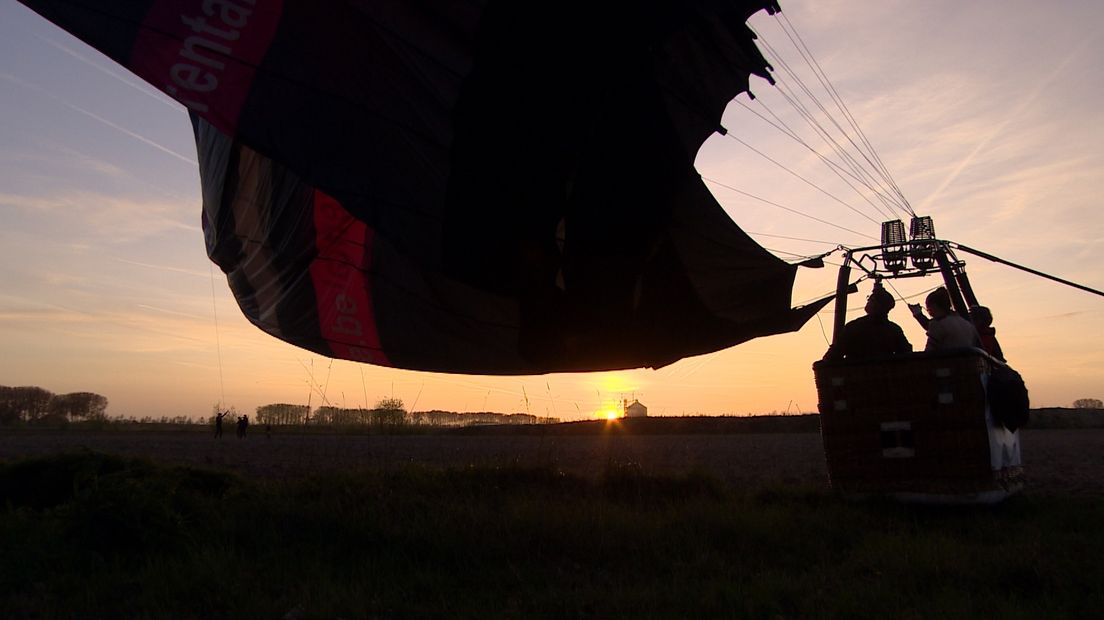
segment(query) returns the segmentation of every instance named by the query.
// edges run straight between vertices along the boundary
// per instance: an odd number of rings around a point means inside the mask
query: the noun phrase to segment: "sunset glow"
[[[621,395],[627,395],[632,392],[641,391],[644,385],[639,376],[629,371],[612,371],[608,372],[593,373],[590,378],[596,389],[604,396],[611,396],[619,399]]]
[[[185,108],[17,3],[0,0],[0,374],[0,385],[41,387],[57,393],[91,391],[107,396],[109,416],[207,416],[215,402],[248,413],[269,402],[369,408],[381,398],[396,397],[415,410],[518,412],[564,420],[619,419],[624,399],[639,399],[652,415],[722,415],[817,410],[811,365],[824,354],[832,334],[832,305],[799,330],[649,369],[525,376],[448,375],[333,361],[274,339],[248,322],[235,302],[224,275],[207,260],[200,223],[201,197],[192,129]],[[883,2],[782,0],[784,8],[917,212],[933,216],[938,236],[1098,289],[1104,289],[1104,271],[1090,258],[1104,253],[1104,213],[1097,206],[1104,187],[1104,63],[1104,42],[1097,25],[1104,22],[1104,2],[1068,0],[1059,11],[1044,3]],[[754,102],[745,96],[729,105],[720,123],[729,134],[715,134],[697,151],[695,166],[715,198],[741,229],[781,259],[792,262],[842,246],[859,247],[878,237],[880,218],[818,158],[758,116],[763,107],[800,127],[777,87],[753,77]],[[968,256],[969,276],[981,302],[991,308],[1002,347],[1029,387],[1033,407],[1069,406],[1077,398],[1104,398],[1104,299]],[[902,282],[892,318],[916,349],[924,348],[925,334],[904,308],[937,284],[930,278]],[[792,301],[804,304],[834,290],[837,270],[799,269]],[[760,12],[749,23],[774,47],[784,52],[789,42],[773,17]],[[868,283],[851,300],[848,320],[859,317]],[[764,154],[812,180],[816,189],[763,158]],[[618,127],[616,120],[594,131],[648,131],[646,127]],[[826,191],[864,209],[860,214],[825,196]],[[532,132],[548,130],[547,119],[532,118]],[[610,243],[633,243],[610,230]]]

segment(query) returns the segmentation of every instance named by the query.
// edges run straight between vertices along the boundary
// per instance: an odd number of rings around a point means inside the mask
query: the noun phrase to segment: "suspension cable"
[[[706,181],[753,199],[808,219],[872,240],[880,241],[880,239],[867,234],[856,231],[816,217],[797,210],[766,199],[736,188],[711,178],[702,176],[702,179]]]
[[[792,32],[791,40],[799,50],[805,50],[803,55],[819,79],[849,123],[864,144],[891,186],[904,203],[910,214],[915,216],[913,209],[870,141],[864,133],[835,87],[795,27],[786,15],[779,13],[780,22],[789,37]]]
[[[775,119],[775,122],[767,118],[762,114],[737,98],[736,103],[765,122],[771,125],[806,149],[817,157],[860,197],[881,215],[887,219],[894,219],[871,201],[869,197],[843,176],[845,175],[867,188],[874,195],[888,208],[892,209],[885,196],[881,194],[865,180],[857,176],[851,171],[844,168],[812,147],[770,109],[757,99],[763,109]]]
[[[787,82],[783,77],[779,75],[779,84],[777,92],[798,114],[813,131],[853,173],[863,180],[864,184],[890,212],[903,209],[896,196],[884,187],[883,180],[878,179],[867,167],[863,165],[819,122],[814,114],[804,105],[796,94],[791,94]]]
[[[749,231],[745,230],[744,232],[749,235],[754,235],[773,238],[798,241],[828,245],[837,246],[837,242],[802,238],[782,235],[767,233]]]
[[[726,136],[736,141],[788,173],[859,215],[876,224],[880,223],[873,218],[857,209],[828,191],[797,173],[783,164],[772,158],[768,155],[752,146],[745,141],[729,133]]]
[[[791,68],[764,38],[763,42],[780,60],[782,65],[789,71],[805,93],[821,112],[864,159],[871,168],[878,173],[890,188],[899,194],[895,184],[874,152],[871,144],[864,136],[859,139],[868,148],[864,150],[836,120],[835,116],[829,112],[821,102],[804,83],[797,71]],[[823,70],[817,71],[818,64],[811,57],[795,40],[794,36],[783,26],[783,30],[801,57],[825,90],[842,111],[842,103],[839,99],[838,94],[828,81],[826,75],[822,77]],[[857,124],[848,113],[844,113],[852,126],[857,128]],[[862,137],[861,129],[856,132]]]
[[[847,151],[817,119],[815,114],[804,105],[796,94],[791,95],[787,92],[788,80],[781,74],[776,75],[778,92],[798,113],[822,140],[824,140],[849,167],[858,174],[868,179],[881,190],[875,193],[880,196],[892,196],[897,201],[896,193],[884,185],[890,183],[863,150],[838,123],[816,95],[801,78],[799,73],[792,68],[766,38],[757,33],[764,47],[775,59],[778,65],[790,76],[805,95],[859,153],[869,166],[864,166]],[[903,204],[897,204],[893,207],[908,210]],[[879,179],[872,173],[877,173]]]
[[[854,157],[817,119],[814,113],[803,104],[797,94],[791,94],[787,80],[782,76],[778,76],[778,83],[777,92],[797,113],[813,131],[816,136],[833,151],[836,156],[856,175],[861,178],[873,194],[891,212],[902,208],[894,195],[884,187],[883,183]],[[806,87],[802,84],[802,88],[811,96]]]

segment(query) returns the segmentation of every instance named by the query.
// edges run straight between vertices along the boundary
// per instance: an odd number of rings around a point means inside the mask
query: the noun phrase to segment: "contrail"
[[[1088,43],[1095,35],[1085,38],[1051,73],[1032,90],[1029,96],[1025,98],[1006,116],[1004,120],[985,136],[936,189],[933,193],[923,200],[917,210],[921,212],[926,211],[928,206],[934,202],[948,186],[950,186],[965,169],[970,166],[977,155],[1021,113],[1041,95],[1044,89],[1050,85],[1084,49]]]
[[[210,275],[206,272],[201,272],[194,270],[154,264],[131,260],[119,257],[113,257],[115,261],[126,264],[158,270],[190,275],[207,279]]]
[[[145,95],[167,106],[177,110],[183,112],[185,107],[151,86],[146,86],[145,82],[136,82],[107,68],[103,67],[76,51],[71,49],[56,41],[36,35],[36,38],[100,72],[118,81],[132,89]]]
[[[164,308],[143,304],[136,304],[136,307],[143,309],[171,315],[200,320],[206,320],[206,317]]]
[[[89,111],[83,109],[75,105],[62,101],[63,104],[76,111],[86,115],[107,125],[119,131],[180,160],[193,165],[198,165],[198,161],[176,152],[153,141],[120,126]]]
[[[193,165],[198,165],[197,160],[190,158],[129,130],[61,98],[36,85],[24,81],[10,74],[0,74],[0,79],[4,79],[33,90],[47,97],[56,101],[72,110],[85,115],[144,143],[184,162]]]

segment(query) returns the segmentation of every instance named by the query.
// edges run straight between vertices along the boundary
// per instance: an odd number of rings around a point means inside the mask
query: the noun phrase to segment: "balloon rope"
[[[862,212],[823,188],[802,176],[790,168],[772,158],[768,155],[752,146],[743,140],[731,134],[725,134],[730,138],[735,140],[760,156],[808,185],[821,192],[821,193],[875,224],[880,224],[877,220]]]
[[[836,156],[848,166],[853,173],[864,178],[867,182],[865,183],[884,205],[891,210],[904,208],[903,204],[892,203],[897,198],[884,186],[885,178],[876,168],[872,171],[862,164],[818,121],[816,116],[801,101],[800,95],[790,87],[782,71],[776,74],[776,91],[782,96],[824,143],[832,149]],[[833,120],[831,115],[820,102],[817,97],[801,78],[774,49],[766,39],[762,38],[763,46],[777,61],[783,71],[788,72],[799,88],[829,120]],[[838,124],[833,122],[842,135],[854,146],[854,142],[848,138],[847,133]],[[777,118],[773,111],[760,101],[761,106]],[[882,177],[881,181],[876,178],[875,173]],[[786,89],[793,91],[792,96]]]
[[[743,230],[747,235],[760,236],[781,239],[799,241],[829,245],[834,247],[838,245],[838,242],[811,239],[766,233]],[[806,256],[796,254],[794,256]],[[809,255],[805,257],[813,257]]]
[[[847,120],[873,159],[871,165],[876,166],[904,204],[906,209],[911,215],[916,215],[889,171],[851,113],[833,85],[794,26],[785,15],[780,14],[780,22],[789,38],[835,103],[837,107]]]
[[[1100,296],[1104,296],[1104,292],[1096,289],[1036,270],[969,247],[958,243],[953,243],[955,248],[985,259],[1021,270],[1074,288]]]
[[[215,278],[213,270],[213,263],[209,262],[209,266],[212,296],[212,313],[216,338],[216,349],[218,364],[220,387],[220,407],[225,404],[225,390],[220,335],[217,313],[216,295]]]
[[[894,207],[885,196],[880,192],[881,188],[873,186],[870,181],[857,175],[854,170],[854,165],[850,166],[852,170],[845,168],[819,152],[803,139],[770,109],[764,105],[760,99],[755,100],[775,119],[773,121],[737,98],[736,103],[775,128],[815,155],[861,198],[886,219],[894,219],[889,216],[855,185],[844,177],[845,175],[864,187],[871,193],[875,195],[882,204],[891,211]],[[821,136],[830,146],[835,142]],[[860,169],[859,174],[863,174]],[[837,144],[834,148],[838,148]]]
[[[792,96],[786,92],[787,81],[780,71],[776,75],[778,92],[836,153],[836,155],[846,162],[853,171],[866,177],[881,189],[880,195],[891,196],[895,193],[886,189],[882,183],[891,184],[889,180],[843,127],[839,124],[817,96],[804,82],[798,72],[791,68],[780,53],[761,35],[756,33],[764,48],[781,68],[788,73],[799,88],[820,112],[867,162],[868,166],[864,166],[849,153],[816,118],[814,114],[802,103],[796,90]],[[907,201],[890,208],[900,208],[908,213]],[[875,173],[882,178],[881,182],[874,177]]]
[[[725,188],[729,190],[761,202],[823,224],[863,237],[870,239],[877,240],[877,238],[833,223],[800,211],[760,197],[708,177],[702,176],[703,180]]]

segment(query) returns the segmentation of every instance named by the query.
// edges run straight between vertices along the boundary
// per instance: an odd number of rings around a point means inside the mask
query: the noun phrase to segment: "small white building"
[[[634,398],[631,403],[626,398],[623,402],[624,417],[630,418],[643,417],[647,417],[647,407]]]

